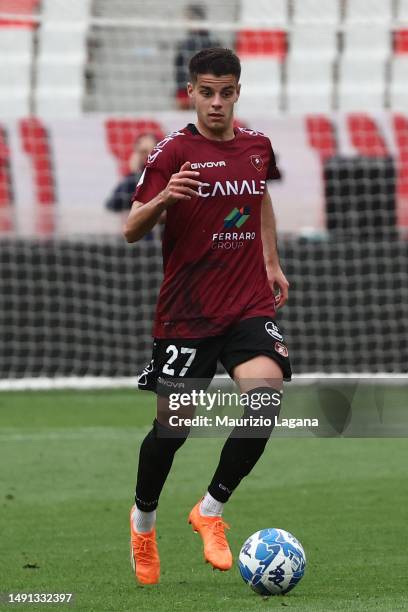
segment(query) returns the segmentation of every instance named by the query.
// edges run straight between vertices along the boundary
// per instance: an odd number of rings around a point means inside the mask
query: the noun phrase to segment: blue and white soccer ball
[[[287,593],[294,588],[304,575],[306,564],[306,558],[304,550],[300,542],[290,533],[284,530],[275,528],[261,530],[253,534],[246,540],[241,549],[238,562],[241,575],[245,582],[258,594],[265,596]]]

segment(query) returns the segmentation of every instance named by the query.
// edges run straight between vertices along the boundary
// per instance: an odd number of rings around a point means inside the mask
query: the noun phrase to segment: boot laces
[[[226,538],[224,530],[230,528],[228,524],[221,519],[214,522],[211,530],[214,537],[215,543],[221,548],[228,548],[228,544]]]
[[[152,554],[155,550],[155,543],[153,539],[144,536],[138,533],[138,541],[135,547],[134,553],[140,563],[150,563],[151,561]]]

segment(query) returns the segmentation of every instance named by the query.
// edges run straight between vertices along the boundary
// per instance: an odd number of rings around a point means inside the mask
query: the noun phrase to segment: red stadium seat
[[[408,30],[400,30],[395,32],[394,37],[394,54],[408,54]]]
[[[318,151],[322,161],[335,155],[337,151],[337,145],[335,132],[333,124],[330,118],[324,115],[311,115],[306,117],[306,127],[310,146]]]
[[[7,142],[7,136],[5,131],[0,125],[0,233],[8,231],[12,229],[12,217],[11,213],[12,195],[12,188],[9,155],[9,148]]]
[[[241,30],[237,35],[236,46],[236,50],[239,56],[243,57],[248,56],[274,56],[283,61],[287,51],[287,46],[286,33],[281,30]]]
[[[277,112],[280,106],[281,86],[281,64],[286,56],[287,46],[286,33],[281,30],[254,30],[242,30],[237,33],[236,50],[242,61],[242,76],[245,83],[245,89],[239,103],[239,111],[243,114],[257,112]]]
[[[388,154],[386,143],[375,121],[367,115],[358,113],[348,115],[348,126],[350,133],[352,143],[355,148],[361,155],[369,157],[386,157]]]
[[[28,118],[20,121],[20,134],[24,150],[30,159],[35,183],[35,195],[38,206],[37,210],[36,227],[36,231],[41,235],[52,235],[55,230],[55,203],[57,200],[54,177],[52,155],[47,129],[38,118]]]
[[[108,147],[111,152],[118,161],[119,165],[120,174],[124,176],[129,173],[128,163],[134,148],[134,144],[138,137],[147,133],[155,135],[158,140],[162,139],[164,135],[161,125],[153,120],[110,119],[106,121],[105,125]]]
[[[403,205],[400,206],[399,217],[399,223],[402,225],[408,225],[408,121],[406,116],[397,114],[393,118],[395,135],[399,152],[397,168],[398,170],[398,194]]]
[[[39,0],[19,0],[17,3],[16,0],[0,0],[0,13],[29,16],[34,13],[39,3]],[[22,20],[4,19],[0,19],[0,27],[14,27],[35,28],[35,23],[32,19]]]
[[[47,132],[41,121],[35,118],[21,120],[20,125],[20,131],[25,152],[31,157],[36,186],[37,200],[40,204],[52,205],[56,200],[54,185],[54,180],[52,166],[52,157]]]

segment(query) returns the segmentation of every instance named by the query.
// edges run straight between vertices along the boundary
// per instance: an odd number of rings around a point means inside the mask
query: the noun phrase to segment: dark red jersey
[[[156,310],[154,336],[160,338],[200,338],[224,333],[229,326],[243,319],[258,316],[275,316],[274,296],[267,280],[261,237],[261,203],[268,179],[280,178],[270,140],[261,133],[245,128],[236,128],[234,139],[222,142],[208,139],[201,135],[193,124],[189,124],[186,128],[171,134],[157,144],[150,155],[144,172],[139,182],[133,199],[146,204],[165,188],[172,174],[176,173],[187,160],[191,163],[191,168],[200,172],[198,179],[202,183],[198,196],[188,200],[180,200],[168,208],[163,240],[164,277]]]

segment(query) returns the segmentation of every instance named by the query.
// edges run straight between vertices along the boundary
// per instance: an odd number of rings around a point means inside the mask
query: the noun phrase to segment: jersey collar
[[[191,123],[189,123],[186,127],[187,130],[193,135],[197,135],[201,136],[207,140],[212,140],[205,137],[199,132],[195,124]],[[213,142],[219,143],[223,143],[232,142],[236,139],[232,139],[228,141],[220,141],[214,140]],[[235,127],[233,128],[235,137],[238,135],[238,129]]]

